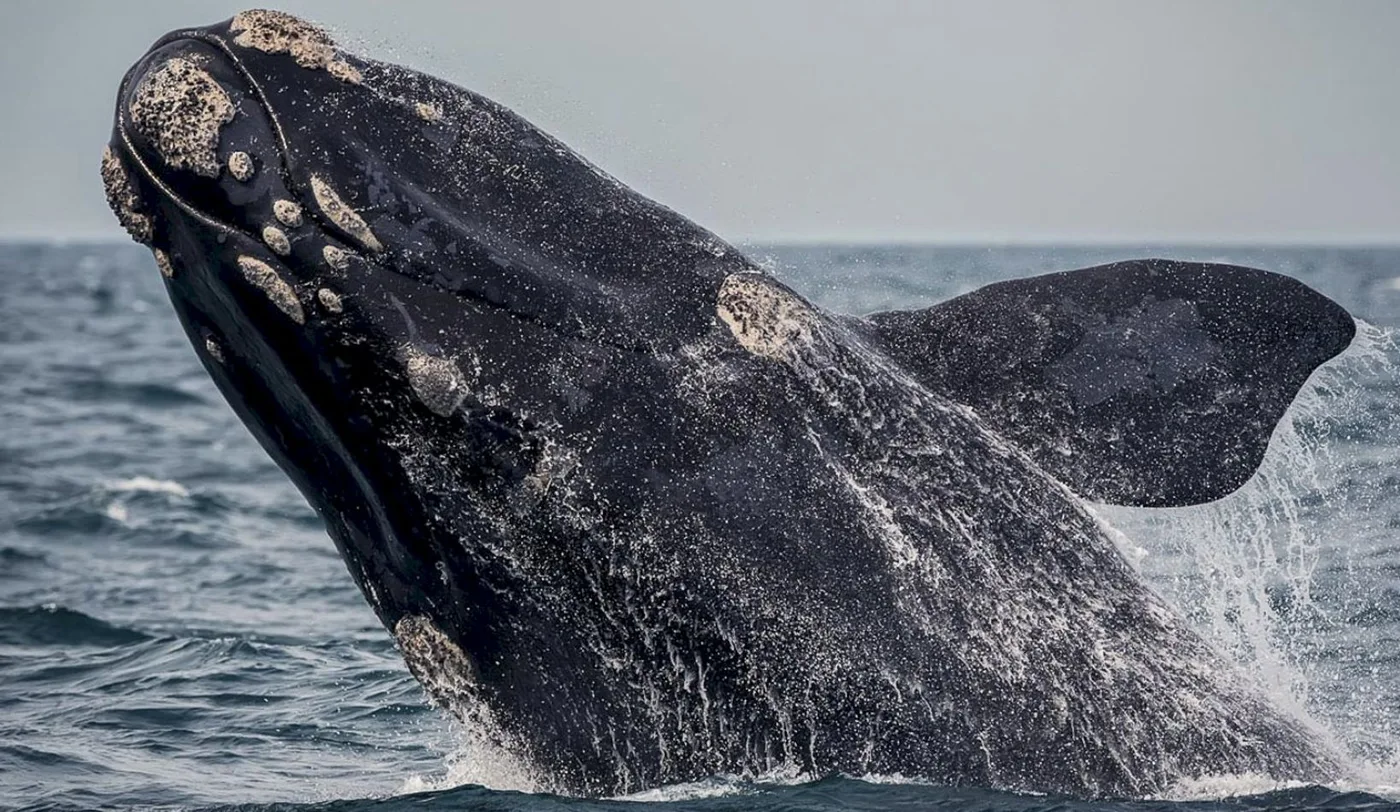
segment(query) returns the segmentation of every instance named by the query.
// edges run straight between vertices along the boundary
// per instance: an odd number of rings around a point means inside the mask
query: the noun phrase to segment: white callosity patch
[[[130,113],[137,130],[150,141],[159,155],[172,168],[190,170],[207,177],[217,177],[221,168],[216,153],[221,128],[234,118],[234,106],[227,93],[210,74],[190,60],[176,57],[146,73],[134,93],[130,105]]]
[[[284,256],[290,254],[291,248],[288,236],[278,227],[269,225],[263,228],[261,234],[264,243],[272,250],[279,255]]]
[[[289,228],[295,228],[301,226],[303,222],[303,215],[301,207],[291,200],[279,199],[273,202],[273,212],[276,219],[285,226]]]
[[[235,151],[228,156],[227,165],[230,175],[240,182],[247,182],[253,175],[255,170],[252,157],[248,153],[241,151]]]
[[[808,305],[799,298],[757,275],[735,274],[726,278],[720,288],[717,300],[717,313],[743,347],[758,356],[779,360],[792,358],[801,346],[811,346],[819,322]]]
[[[102,153],[101,175],[108,204],[127,233],[138,243],[149,244],[153,237],[153,222],[149,216],[138,211],[143,207],[123,161],[107,146]]]
[[[223,363],[225,359],[222,349],[218,342],[213,337],[206,337],[204,341],[204,345],[207,352],[216,362]]]
[[[430,103],[418,102],[414,104],[415,113],[422,119],[429,122],[437,122],[443,118],[443,113],[441,107],[436,104]]]
[[[236,14],[230,26],[236,45],[269,53],[287,53],[302,67],[310,69],[325,69],[338,79],[357,84],[362,80],[359,71],[338,55],[334,41],[323,29],[290,14],[272,10],[250,10]]]
[[[393,632],[406,665],[434,702],[460,719],[465,726],[466,746],[477,760],[495,768],[487,774],[494,778],[498,772],[508,776],[511,785],[526,791],[539,789],[539,779],[529,767],[519,740],[503,729],[480,696],[480,687],[475,666],[462,649],[429,618],[422,615],[408,615],[394,623]],[[469,766],[461,771],[459,780],[447,782],[452,787],[462,782],[481,783]]]
[[[327,264],[333,269],[339,271],[343,271],[348,267],[349,263],[350,253],[336,246],[328,245],[322,249],[322,255]]]
[[[428,618],[420,615],[410,615],[400,619],[394,626],[393,632],[405,661],[416,678],[427,688],[434,699],[449,709],[456,710],[475,704],[479,688],[474,665],[461,649]]]
[[[175,274],[175,270],[168,254],[164,251],[160,249],[154,249],[153,252],[155,261],[158,268],[164,277],[168,279],[173,278]]]
[[[341,313],[343,309],[343,304],[340,296],[330,289],[322,288],[318,290],[317,296],[319,301],[326,310],[332,313]]]
[[[346,203],[327,181],[316,175],[311,175],[310,182],[315,200],[324,215],[334,224],[360,243],[366,249],[377,252],[383,250],[383,246],[360,215]]]
[[[400,351],[400,359],[412,389],[421,402],[437,415],[446,416],[452,414],[468,395],[467,382],[455,360],[432,355],[410,345]]]
[[[246,280],[263,290],[276,307],[298,324],[305,324],[305,315],[294,289],[268,264],[254,257],[240,256],[237,261]]]
[[[326,67],[328,73],[340,80],[348,83],[357,85],[362,83],[363,78],[358,69],[343,59],[333,59]]]

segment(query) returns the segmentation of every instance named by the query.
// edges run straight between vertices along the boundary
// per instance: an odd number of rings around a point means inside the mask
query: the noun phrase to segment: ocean
[[[895,776],[713,778],[621,799],[587,800],[528,793],[518,777],[471,746],[467,735],[428,703],[342,564],[316,516],[213,389],[176,321],[148,252],[130,244],[0,243],[0,809],[481,810],[693,810],[1003,810],[1400,809],[1400,352],[1400,248],[1121,246],[749,246],[748,251],[812,300],[843,313],[921,307],[994,281],[1130,257],[1155,256],[1232,262],[1289,273],[1342,303],[1363,323],[1355,346],[1316,375],[1278,431],[1261,473],[1239,492],[1210,506],[1163,510],[1093,507],[1115,529],[1121,550],[1200,632],[1254,674],[1279,703],[1303,715],[1348,753],[1357,778],[1334,787],[1278,786],[1258,776],[1227,776],[1181,785],[1160,799],[1092,802],[933,786]]]

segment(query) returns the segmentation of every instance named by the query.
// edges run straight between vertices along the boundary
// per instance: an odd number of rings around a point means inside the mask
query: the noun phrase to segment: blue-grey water
[[[996,280],[1145,254],[1232,261],[1290,273],[1341,302],[1366,323],[1357,346],[1318,375],[1277,435],[1262,474],[1240,493],[1212,506],[1163,511],[1095,508],[1116,529],[1123,552],[1205,634],[1350,754],[1357,778],[1333,787],[1276,786],[1259,777],[1229,776],[1182,786],[1159,800],[1090,803],[930,786],[889,777],[715,779],[622,800],[588,801],[510,791],[519,785],[428,703],[349,577],[314,513],[253,440],[207,380],[174,317],[148,253],[132,245],[0,244],[0,809],[326,809],[635,810],[643,802],[677,810],[1125,810],[1400,808],[1400,381],[1390,328],[1400,324],[1400,249],[1120,247],[755,247],[751,251],[811,299],[846,313],[922,306]]]

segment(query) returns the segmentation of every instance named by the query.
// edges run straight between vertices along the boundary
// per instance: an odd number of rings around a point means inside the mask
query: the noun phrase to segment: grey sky
[[[805,2],[330,2],[288,0],[279,7],[328,24],[351,49],[418,67],[474,88],[516,109],[619,177],[730,238],[1041,240],[1400,240],[1400,2],[1040,2],[892,3],[812,0]],[[172,28],[227,18],[243,6],[234,2],[121,0],[12,2],[5,4],[5,44],[0,61],[0,234],[122,235],[104,205],[97,170],[117,80],[157,36]]]

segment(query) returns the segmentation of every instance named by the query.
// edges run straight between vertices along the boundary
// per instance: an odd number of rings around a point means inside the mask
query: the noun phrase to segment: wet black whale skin
[[[172,33],[123,82],[112,147],[175,270],[166,287],[198,355],[231,405],[319,512],[354,578],[431,694],[557,789],[602,796],[721,773],[758,773],[789,765],[815,773],[896,773],[949,783],[1089,796],[1150,794],[1181,778],[1226,771],[1318,780],[1337,774],[1336,760],[1301,725],[1270,705],[1140,583],[1084,508],[1051,473],[1088,497],[1170,505],[1223,495],[1251,472],[1277,418],[1310,370],[1348,344],[1350,320],[1331,302],[1284,277],[1231,267],[1144,261],[998,284],[925,311],[839,318],[804,301],[713,234],[618,183],[518,116],[475,93],[399,67],[342,55],[362,81],[239,44],[226,23]],[[249,182],[172,170],[122,116],[132,85],[163,58],[194,53],[239,110],[220,135],[219,156],[246,149],[259,169]],[[796,318],[756,353],[719,313],[722,296],[744,296],[760,323],[776,301]],[[281,257],[258,238],[277,198],[296,201],[307,214]],[[378,238],[375,249],[317,207],[311,177],[327,182]],[[296,322],[240,269],[248,257],[265,264],[294,290],[305,319]],[[327,247],[349,258],[342,269],[327,264]]]

